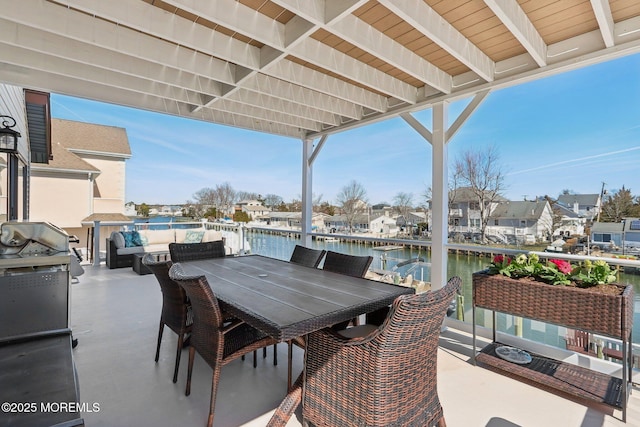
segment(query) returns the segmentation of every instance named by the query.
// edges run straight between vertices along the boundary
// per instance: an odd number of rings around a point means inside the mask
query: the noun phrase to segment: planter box
[[[491,275],[483,271],[472,274],[474,306],[567,327],[605,335],[626,341],[630,339],[633,322],[633,286],[614,285],[620,288],[620,295],[610,295],[598,293],[575,287],[550,285],[545,283],[527,280],[519,280],[500,275]]]
[[[575,287],[551,285],[541,282],[514,279],[500,275],[491,275],[484,271],[472,274],[474,319],[473,324],[473,361],[507,375],[550,390],[556,390],[574,397],[591,400],[609,405],[622,410],[622,420],[626,422],[627,402],[631,385],[631,336],[634,306],[632,286],[617,285],[620,291],[619,295],[599,293]],[[615,378],[567,363],[544,359],[545,363],[528,366],[507,362],[495,354],[494,349],[499,343],[492,343],[476,355],[476,335],[475,312],[476,306],[491,310],[609,336],[622,340],[623,352],[622,379]],[[551,363],[555,366],[550,372],[546,367]],[[496,340],[494,317],[493,333]],[[536,355],[533,360],[542,359]]]

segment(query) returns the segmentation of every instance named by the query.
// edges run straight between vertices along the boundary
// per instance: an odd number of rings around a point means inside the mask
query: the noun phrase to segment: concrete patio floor
[[[80,399],[82,403],[99,404],[99,411],[83,413],[86,425],[94,427],[143,426],[205,426],[210,399],[211,369],[196,355],[191,395],[184,396],[188,352],[183,350],[178,382],[172,384],[176,337],[170,330],[165,329],[159,363],[154,363],[161,299],[159,287],[153,275],[138,276],[129,268],[110,270],[105,267],[84,266],[86,271],[72,287],[71,328],[79,343],[74,352],[80,385]],[[578,427],[640,425],[640,389],[635,388],[630,398],[626,424],[621,421],[621,412],[585,405],[533,387],[471,364],[471,337],[466,333],[450,328],[441,335],[438,357],[438,389],[448,427],[574,426]],[[265,360],[259,352],[257,368],[253,368],[250,355],[245,361],[237,360],[222,368],[215,413],[215,427],[264,426],[285,394],[286,384],[286,345],[280,344],[278,348],[278,366],[274,366],[271,348]],[[294,371],[299,372],[302,366],[302,352],[296,349]],[[302,426],[299,409],[287,426]]]

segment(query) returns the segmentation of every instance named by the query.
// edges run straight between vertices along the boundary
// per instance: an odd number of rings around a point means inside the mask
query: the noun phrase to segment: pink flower
[[[570,264],[568,261],[557,259],[550,259],[549,262],[555,264],[560,272],[567,274],[571,273],[572,269]]]
[[[500,265],[506,262],[508,266],[509,263],[510,265],[511,260],[509,257],[505,257],[502,255],[495,255],[493,259],[493,263],[496,265]]]

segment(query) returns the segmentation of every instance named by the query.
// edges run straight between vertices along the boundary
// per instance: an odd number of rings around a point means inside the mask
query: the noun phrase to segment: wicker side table
[[[146,253],[138,253],[133,255],[133,260],[132,267],[133,271],[140,275],[152,274],[152,271],[145,266],[142,262],[142,260]],[[157,261],[162,261],[169,260],[170,256],[169,252],[160,252],[152,254]]]

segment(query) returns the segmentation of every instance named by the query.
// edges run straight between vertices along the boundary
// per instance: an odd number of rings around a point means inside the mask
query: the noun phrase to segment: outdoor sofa
[[[216,230],[206,230],[201,228],[199,229],[176,229],[125,231],[124,232],[114,231],[106,241],[107,255],[106,260],[107,266],[111,269],[129,267],[133,266],[133,254],[139,254],[165,252],[170,252],[168,247],[170,243],[197,243],[224,240],[221,232]],[[226,248],[227,253],[230,254],[230,249]]]

